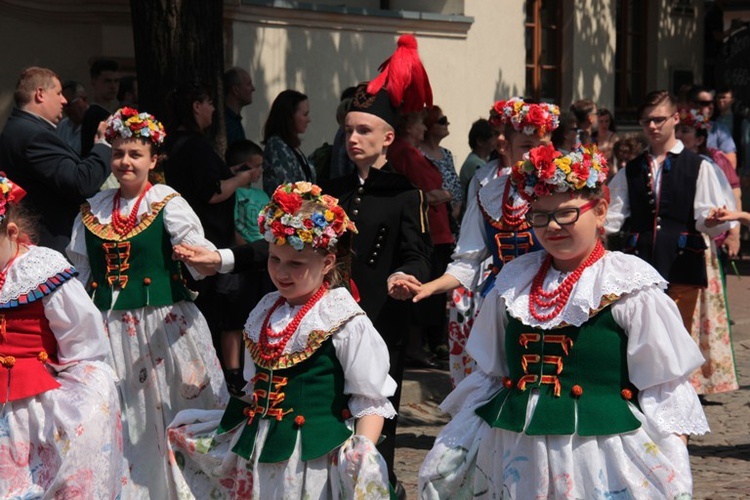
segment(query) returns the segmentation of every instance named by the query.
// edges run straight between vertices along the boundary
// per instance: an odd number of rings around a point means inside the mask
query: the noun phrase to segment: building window
[[[619,118],[624,117],[635,118],[636,109],[646,96],[646,79],[648,7],[646,0],[617,0],[616,7],[616,28],[617,38],[615,56],[615,108]]]
[[[525,36],[526,56],[526,95],[540,102],[560,102],[561,94],[561,57],[562,31],[561,27],[562,15],[562,0],[526,0]]]

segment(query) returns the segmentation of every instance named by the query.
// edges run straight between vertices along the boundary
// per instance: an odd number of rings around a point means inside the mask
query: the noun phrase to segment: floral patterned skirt
[[[260,423],[253,454],[249,462],[231,451],[243,426],[221,435],[215,435],[223,412],[190,410],[180,413],[170,426],[168,443],[172,476],[178,499],[226,498],[231,499],[312,498],[321,500],[332,499],[385,499],[389,497],[387,469],[385,462],[373,443],[363,436],[354,435],[338,448],[317,459],[305,461],[301,460],[300,439],[288,460],[277,463],[258,463],[269,428],[266,420]]]
[[[454,387],[475,370],[476,364],[465,349],[472,326],[479,309],[478,305],[481,301],[481,295],[461,286],[451,292],[448,297],[448,310],[449,320],[448,327],[449,349],[449,362],[451,381]]]
[[[130,469],[131,479],[123,488],[123,498],[169,498],[171,490],[166,445],[166,428],[179,411],[192,408],[207,409],[223,408],[228,400],[228,394],[206,321],[193,303],[181,301],[168,306],[148,307],[130,311],[106,311],[105,321],[111,347],[115,371],[120,380],[119,386],[123,418],[124,452]]]
[[[127,481],[127,468],[123,459],[122,430],[119,405],[112,370],[105,364],[98,362],[81,362],[58,373],[55,378],[62,386],[33,397],[6,403],[0,407],[0,498],[83,498],[114,499],[120,495],[122,483]]]
[[[724,285],[716,246],[712,240],[705,254],[708,286],[700,290],[692,324],[691,335],[697,343],[706,362],[692,374],[691,381],[698,394],[708,394],[732,391],[739,388],[735,365]]]
[[[474,411],[501,387],[498,379],[486,378],[480,381],[477,371],[447,398],[467,400],[438,436],[433,447],[426,457],[419,471],[419,496],[423,499],[467,499],[471,498],[504,499],[560,499],[619,498],[651,500],[656,499],[685,500],[692,496],[692,477],[687,449],[678,436],[670,432],[661,431],[635,407],[631,405],[632,414],[641,421],[641,427],[631,432],[609,436],[547,435],[530,435],[491,427]],[[531,397],[527,419],[533,414],[537,399]],[[471,389],[473,394],[456,394]]]

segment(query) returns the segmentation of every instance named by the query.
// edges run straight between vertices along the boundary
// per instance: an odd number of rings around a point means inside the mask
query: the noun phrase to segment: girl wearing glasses
[[[470,185],[467,208],[462,221],[460,237],[452,257],[453,261],[442,276],[425,284],[406,283],[414,295],[413,301],[418,302],[433,295],[455,290],[450,305],[449,337],[450,347],[450,365],[452,381],[455,385],[473,370],[474,364],[464,348],[482,297],[494,286],[495,277],[504,264],[520,255],[541,248],[525,218],[529,205],[507,181],[509,169],[495,166],[493,173],[488,175],[486,169],[480,169]],[[559,124],[559,109],[556,105],[528,103],[521,98],[516,97],[508,100],[496,102],[491,111],[490,124],[497,128],[504,127],[509,146],[511,165],[521,161],[531,148],[549,142],[551,133]],[[492,259],[491,274],[482,285],[477,284],[483,273],[484,261]],[[474,297],[474,290],[482,292]],[[482,185],[477,192],[477,184]],[[491,180],[479,180],[484,177]]]
[[[505,266],[482,307],[467,346],[478,367],[441,405],[454,417],[438,437],[420,470],[420,488],[423,498],[454,498],[480,495],[509,498],[582,498],[618,496],[633,498],[690,498],[692,481],[685,435],[706,433],[709,429],[699,401],[689,381],[689,374],[704,361],[682,323],[677,307],[663,291],[667,284],[657,271],[637,257],[603,250],[599,237],[609,207],[601,192],[607,173],[606,163],[598,150],[578,149],[564,156],[550,145],[532,149],[528,159],[514,167],[510,181],[532,205],[525,217],[546,251],[523,255]]]

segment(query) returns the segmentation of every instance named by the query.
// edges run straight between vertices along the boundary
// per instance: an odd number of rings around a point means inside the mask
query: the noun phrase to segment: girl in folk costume
[[[507,179],[510,168],[501,168],[495,163],[479,171],[472,181],[469,191],[476,193],[467,197],[467,210],[463,218],[459,240],[445,274],[437,279],[422,285],[410,285],[416,302],[435,294],[455,290],[449,302],[450,321],[449,328],[451,377],[454,385],[474,370],[475,364],[465,350],[466,342],[482,299],[494,285],[495,277],[504,264],[521,255],[541,248],[525,218],[529,206]],[[559,124],[559,108],[552,104],[534,104],[517,97],[495,103],[490,113],[490,123],[496,128],[504,127],[513,164],[520,162],[532,147],[548,143],[552,132]],[[477,285],[483,274],[483,263],[491,257],[492,263],[490,275],[483,285]]]
[[[127,473],[122,452],[122,428],[113,372],[107,364],[108,348],[99,313],[80,284],[74,278],[76,272],[62,255],[51,249],[30,244],[28,219],[17,204],[26,193],[0,173],[0,332],[0,498],[118,498]]]
[[[494,498],[608,498],[613,496],[642,499],[691,498],[692,480],[685,435],[706,433],[708,426],[699,401],[688,377],[704,360],[683,325],[676,305],[663,291],[667,284],[657,271],[639,258],[603,249],[599,237],[609,204],[602,196],[602,184],[608,175],[604,159],[596,150],[578,149],[564,156],[550,145],[532,149],[528,159],[515,166],[510,179],[521,194],[532,202],[526,217],[546,251],[524,255],[505,265],[484,302],[466,348],[477,362],[477,370],[463,381],[441,405],[454,418],[440,434],[420,470],[420,492],[423,498],[456,498],[482,494]]]
[[[126,498],[165,498],[169,496],[165,428],[179,411],[188,408],[221,408],[229,398],[205,320],[193,303],[191,292],[185,287],[178,263],[172,260],[172,246],[182,242],[213,247],[205,238],[198,218],[181,196],[167,185],[150,185],[147,175],[157,164],[157,150],[164,140],[164,128],[152,115],[125,107],[108,118],[106,136],[112,145],[112,170],[121,188],[101,192],[85,203],[75,223],[68,255],[79,270],[79,279],[86,287],[105,320],[115,371],[120,380],[121,401],[124,415],[125,454],[131,471],[131,480],[125,487]]]
[[[375,447],[385,419],[396,416],[389,399],[397,385],[388,375],[388,350],[382,338],[345,288],[338,286],[337,255],[348,253],[348,235],[356,230],[335,198],[321,194],[320,187],[304,182],[280,186],[258,218],[263,237],[270,242],[268,271],[278,291],[265,296],[248,317],[245,327],[247,398],[232,399],[225,412],[189,411],[180,413],[170,427],[169,440],[174,475],[181,497],[214,498],[385,498],[389,494],[386,464]]]
[[[691,381],[697,392],[702,395],[732,391],[739,388],[732,346],[728,306],[726,298],[719,248],[729,246],[731,237],[739,243],[739,224],[714,239],[703,234],[706,245],[705,259],[707,287],[699,289],[697,302],[692,321],[691,333],[705,358],[706,362],[692,374]],[[686,149],[701,155],[704,159],[713,165],[726,200],[726,208],[730,211],[736,210],[737,204],[741,205],[740,182],[735,171],[721,151],[716,151],[718,159],[722,159],[726,162],[722,167],[709,155],[705,147],[705,143],[710,125],[710,117],[697,109],[679,108],[680,123],[676,131],[676,137],[682,141]]]

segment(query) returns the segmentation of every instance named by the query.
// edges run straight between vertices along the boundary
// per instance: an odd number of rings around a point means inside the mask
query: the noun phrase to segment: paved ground
[[[741,388],[737,391],[707,397],[708,404],[704,407],[712,430],[711,434],[691,439],[689,447],[694,478],[694,499],[726,499],[750,498],[750,261],[746,260],[738,265],[740,276],[732,275],[728,277],[728,291],[731,313],[734,321],[733,340]],[[417,499],[417,473],[424,456],[431,447],[435,437],[447,421],[447,417],[441,414],[436,403],[450,388],[448,374],[437,370],[414,370],[407,372],[399,431],[397,438],[396,471],[406,490],[408,498]]]

